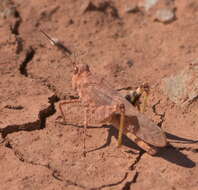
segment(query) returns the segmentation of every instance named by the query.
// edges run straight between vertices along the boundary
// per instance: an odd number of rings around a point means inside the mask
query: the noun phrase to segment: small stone
[[[80,9],[81,9],[81,14],[85,13],[86,11],[90,9],[91,6],[92,8],[93,4],[88,0],[87,1],[83,1],[83,2]]]
[[[125,12],[128,13],[136,13],[140,11],[138,6],[136,5],[132,5],[130,6],[126,6],[125,8]]]
[[[175,15],[174,10],[166,8],[161,9],[157,10],[155,16],[155,20],[159,21],[163,23],[168,23],[174,20],[175,19]]]
[[[126,63],[129,67],[130,69],[134,64],[133,59],[132,61],[131,59],[126,62]]]
[[[191,65],[197,65],[198,67],[198,58],[194,60],[191,62]]]
[[[68,27],[73,24],[74,24],[74,20],[70,18],[71,19],[66,20],[66,22],[65,26]]]
[[[144,3],[142,5],[145,9],[147,11],[153,7],[157,4],[159,0],[144,0]]]
[[[69,18],[68,25],[74,24],[74,22],[71,18],[70,20]]]
[[[0,10],[0,18],[4,18],[4,19],[8,18],[15,17],[16,13],[16,11],[15,7],[12,7],[8,8],[3,9],[5,10]]]

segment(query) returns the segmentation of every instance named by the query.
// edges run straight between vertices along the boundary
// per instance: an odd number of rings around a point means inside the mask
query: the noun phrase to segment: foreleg
[[[73,103],[78,103],[82,102],[78,99],[73,99],[75,100],[67,100],[63,102],[60,103],[59,106],[60,111],[64,122],[66,123],[65,114],[64,116],[63,108],[62,110],[63,105]]]

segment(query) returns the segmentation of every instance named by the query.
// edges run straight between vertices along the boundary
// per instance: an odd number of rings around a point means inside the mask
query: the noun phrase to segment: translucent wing
[[[94,75],[90,75],[88,79],[86,80],[90,82],[85,86],[87,87],[82,89],[82,94],[86,94],[89,96],[84,96],[83,99],[86,103],[86,101],[90,104],[98,106],[107,105],[112,105],[115,100],[116,100],[116,96],[120,96],[120,94],[116,91],[113,88],[105,79],[95,75],[94,73]],[[123,99],[122,97],[119,98]]]
[[[87,101],[92,104],[96,105],[96,107],[101,106],[111,106],[116,105],[122,103],[124,103],[126,111],[126,116],[130,122],[126,126],[128,131],[133,133],[144,141],[150,144],[155,146],[162,147],[166,145],[167,144],[165,135],[161,128],[160,128],[143,114],[139,112],[117,91],[113,89],[113,87],[104,79],[94,75],[95,76],[91,75],[89,79],[89,81],[91,81],[85,89],[85,93],[89,94],[89,95],[86,100]],[[119,128],[119,116],[117,122],[114,123],[114,127]],[[134,128],[138,129],[137,130],[136,129],[134,133]]]

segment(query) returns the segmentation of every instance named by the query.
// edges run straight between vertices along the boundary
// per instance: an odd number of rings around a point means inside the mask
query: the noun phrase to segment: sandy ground
[[[180,101],[175,102],[169,97],[163,82],[166,78],[176,75],[193,64],[198,62],[198,0],[176,0],[156,1],[157,3],[149,7],[146,0],[122,0],[118,1],[100,0],[89,1],[71,0],[46,0],[40,1],[30,0],[26,1],[18,0],[1,0],[0,5],[0,121],[0,190],[28,190],[43,189],[48,190],[67,189],[78,190],[82,189],[97,190],[105,189],[140,190],[197,190],[198,184],[198,112],[197,92],[190,103],[183,105]],[[156,156],[152,157],[146,153],[125,136],[122,148],[117,148],[117,130],[110,126],[89,127],[86,141],[88,152],[86,157],[82,156],[83,148],[83,119],[82,115],[83,107],[65,107],[65,111],[70,110],[70,117],[72,125],[63,125],[60,121],[60,112],[57,106],[60,102],[77,96],[71,85],[73,67],[69,59],[49,43],[39,30],[43,30],[51,36],[58,39],[74,54],[73,59],[78,63],[85,63],[89,65],[92,72],[104,77],[117,89],[130,87],[134,89],[144,83],[148,83],[151,88],[146,115],[165,131],[169,143],[167,147],[161,148]],[[167,21],[158,18],[156,12],[165,8],[170,10],[175,16]],[[198,76],[195,70],[192,89],[198,92],[194,87]]]

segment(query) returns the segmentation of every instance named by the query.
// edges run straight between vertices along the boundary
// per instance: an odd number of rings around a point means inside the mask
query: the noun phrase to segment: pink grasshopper
[[[72,62],[74,66],[74,71],[72,79],[72,86],[78,93],[80,99],[76,99],[63,102],[59,104],[60,111],[64,121],[67,122],[63,110],[63,105],[73,103],[82,103],[85,109],[84,120],[84,153],[86,153],[85,148],[85,143],[86,131],[88,124],[88,115],[98,121],[95,121],[104,124],[110,124],[119,130],[118,139],[118,145],[120,146],[122,143],[122,135],[124,134],[134,141],[137,145],[143,149],[152,156],[157,152],[155,147],[162,147],[166,146],[167,142],[166,137],[162,129],[160,128],[143,114],[141,113],[124,98],[118,91],[114,90],[112,86],[103,78],[92,73],[88,65],[84,64],[78,64]],[[54,40],[48,36],[45,32],[41,31],[52,43],[60,49],[63,50],[59,42]]]

